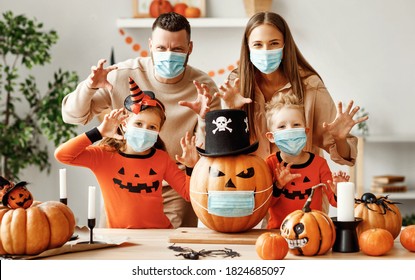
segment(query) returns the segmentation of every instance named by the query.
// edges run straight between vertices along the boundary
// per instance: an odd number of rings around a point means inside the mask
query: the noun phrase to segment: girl
[[[158,135],[166,119],[164,106],[159,100],[155,99],[152,92],[142,92],[132,79],[130,79],[130,90],[132,95],[128,96],[124,102],[125,108],[112,110],[109,114],[105,115],[103,122],[97,127],[68,141],[56,149],[55,156],[58,161],[67,164],[86,167],[92,170],[96,177],[100,186],[105,205],[108,226],[112,228],[172,228],[172,225],[163,211],[162,184],[163,180],[167,181],[182,197],[189,201],[189,177],[190,169],[186,167],[186,173],[178,168],[176,163],[164,149],[164,144]],[[181,144],[183,153],[181,157],[176,155],[176,160],[191,168],[197,163],[198,157],[195,146],[195,137],[191,137],[188,132],[181,140]],[[104,139],[98,147],[92,143]],[[119,128],[122,135],[117,133]],[[125,109],[129,111],[127,115]]]

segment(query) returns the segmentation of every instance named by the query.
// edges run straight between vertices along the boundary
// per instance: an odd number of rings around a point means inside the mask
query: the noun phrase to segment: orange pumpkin
[[[394,243],[394,239],[392,235],[388,230],[380,228],[373,228],[367,230],[363,232],[359,235],[359,245],[362,252],[367,255],[374,256],[380,256],[385,254],[392,249]]]
[[[283,221],[281,225],[281,235],[287,240],[290,252],[296,255],[303,255],[307,256],[320,255],[324,254],[332,248],[334,244],[336,236],[334,223],[324,212],[316,210],[311,210],[310,206],[315,187],[314,187],[302,210],[296,210],[289,214]]]
[[[410,225],[406,227],[400,232],[400,242],[404,248],[411,252],[415,252],[415,225]]]
[[[19,182],[9,190],[8,191],[3,197],[3,205],[8,206],[13,209],[22,208],[27,208],[31,206],[33,202],[33,197],[31,193],[27,188],[26,186],[27,182]]]
[[[261,259],[268,260],[280,260],[284,259],[288,252],[288,245],[285,239],[278,233],[269,232],[265,232],[258,237],[255,245],[257,254]]]
[[[26,209],[22,208],[12,209],[5,207],[0,207],[0,254],[21,255],[33,255],[38,254],[48,249],[56,248],[61,246],[68,241],[74,232],[75,226],[75,219],[72,211],[63,203],[52,201],[42,203],[36,202]]]
[[[361,199],[357,199],[356,202],[354,211],[355,217],[362,218],[362,222],[358,224],[357,231],[358,236],[363,232],[369,229],[374,228],[382,228],[388,230],[392,235],[394,239],[398,236],[401,230],[402,224],[402,217],[399,209],[396,205],[397,203],[390,200],[386,197],[380,196],[376,197],[374,194],[366,193],[362,195]]]
[[[262,158],[252,154],[242,154],[234,156],[208,157],[202,156],[194,167],[190,181],[190,196],[192,206],[196,214],[203,224],[209,228],[221,232],[242,232],[251,229],[261,221],[267,213],[272,193],[272,178],[268,166]],[[254,192],[254,205],[252,213],[244,216],[226,216],[213,214],[208,208],[210,191],[212,196],[214,191],[226,192],[232,195],[236,191]]]

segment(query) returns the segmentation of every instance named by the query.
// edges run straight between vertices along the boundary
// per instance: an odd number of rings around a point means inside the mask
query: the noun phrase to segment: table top
[[[172,245],[170,237],[178,230],[170,229],[120,229],[98,228],[94,230],[95,240],[118,239],[127,238],[127,241],[119,245],[100,249],[78,252],[74,252],[51,256],[42,259],[55,260],[177,260],[184,259],[183,256],[176,256],[180,253],[167,248]],[[347,253],[332,252],[331,250],[324,255],[307,257],[308,256],[298,256],[288,253],[285,260],[303,259],[312,260],[356,260],[360,259],[377,260],[384,260],[391,259],[402,260],[415,259],[415,253],[412,253],[403,248],[399,241],[399,237],[396,237],[393,249],[384,256],[376,257],[368,256],[361,252]],[[227,260],[260,260],[256,253],[254,244],[212,244],[207,241],[204,243],[176,243],[175,246],[188,247],[195,251],[206,250],[223,250],[226,248],[238,252],[241,256],[233,258],[227,258]],[[202,258],[207,260],[222,259],[222,256],[208,256]],[[258,229],[257,234],[267,231]],[[208,234],[206,240],[210,240]]]

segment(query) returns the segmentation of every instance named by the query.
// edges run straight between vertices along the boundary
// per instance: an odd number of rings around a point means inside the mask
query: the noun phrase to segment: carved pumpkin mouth
[[[135,185],[129,182],[126,185],[122,184],[122,180],[114,178],[113,179],[114,184],[119,186],[122,189],[126,189],[130,192],[136,193],[140,193],[144,190],[147,193],[152,193],[153,191],[155,192],[158,190],[160,183],[159,181],[154,181],[150,186],[147,184],[143,183],[139,183]]]
[[[307,245],[308,241],[308,239],[306,236],[305,238],[297,239],[287,239],[286,237],[287,244],[288,242],[289,249],[301,248]]]
[[[31,195],[30,195],[26,198],[22,200],[24,201],[18,202],[15,204],[19,206],[19,207],[23,207],[24,206],[26,202],[31,201],[33,200]]]

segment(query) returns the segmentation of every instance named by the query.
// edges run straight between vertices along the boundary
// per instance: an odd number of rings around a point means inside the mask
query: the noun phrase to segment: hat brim
[[[241,154],[247,154],[252,153],[256,151],[259,145],[259,143],[258,141],[254,143],[253,144],[242,149],[227,152],[217,153],[206,153],[206,151],[205,150],[198,147],[196,147],[197,150],[200,155],[208,157],[214,157],[227,156]]]

